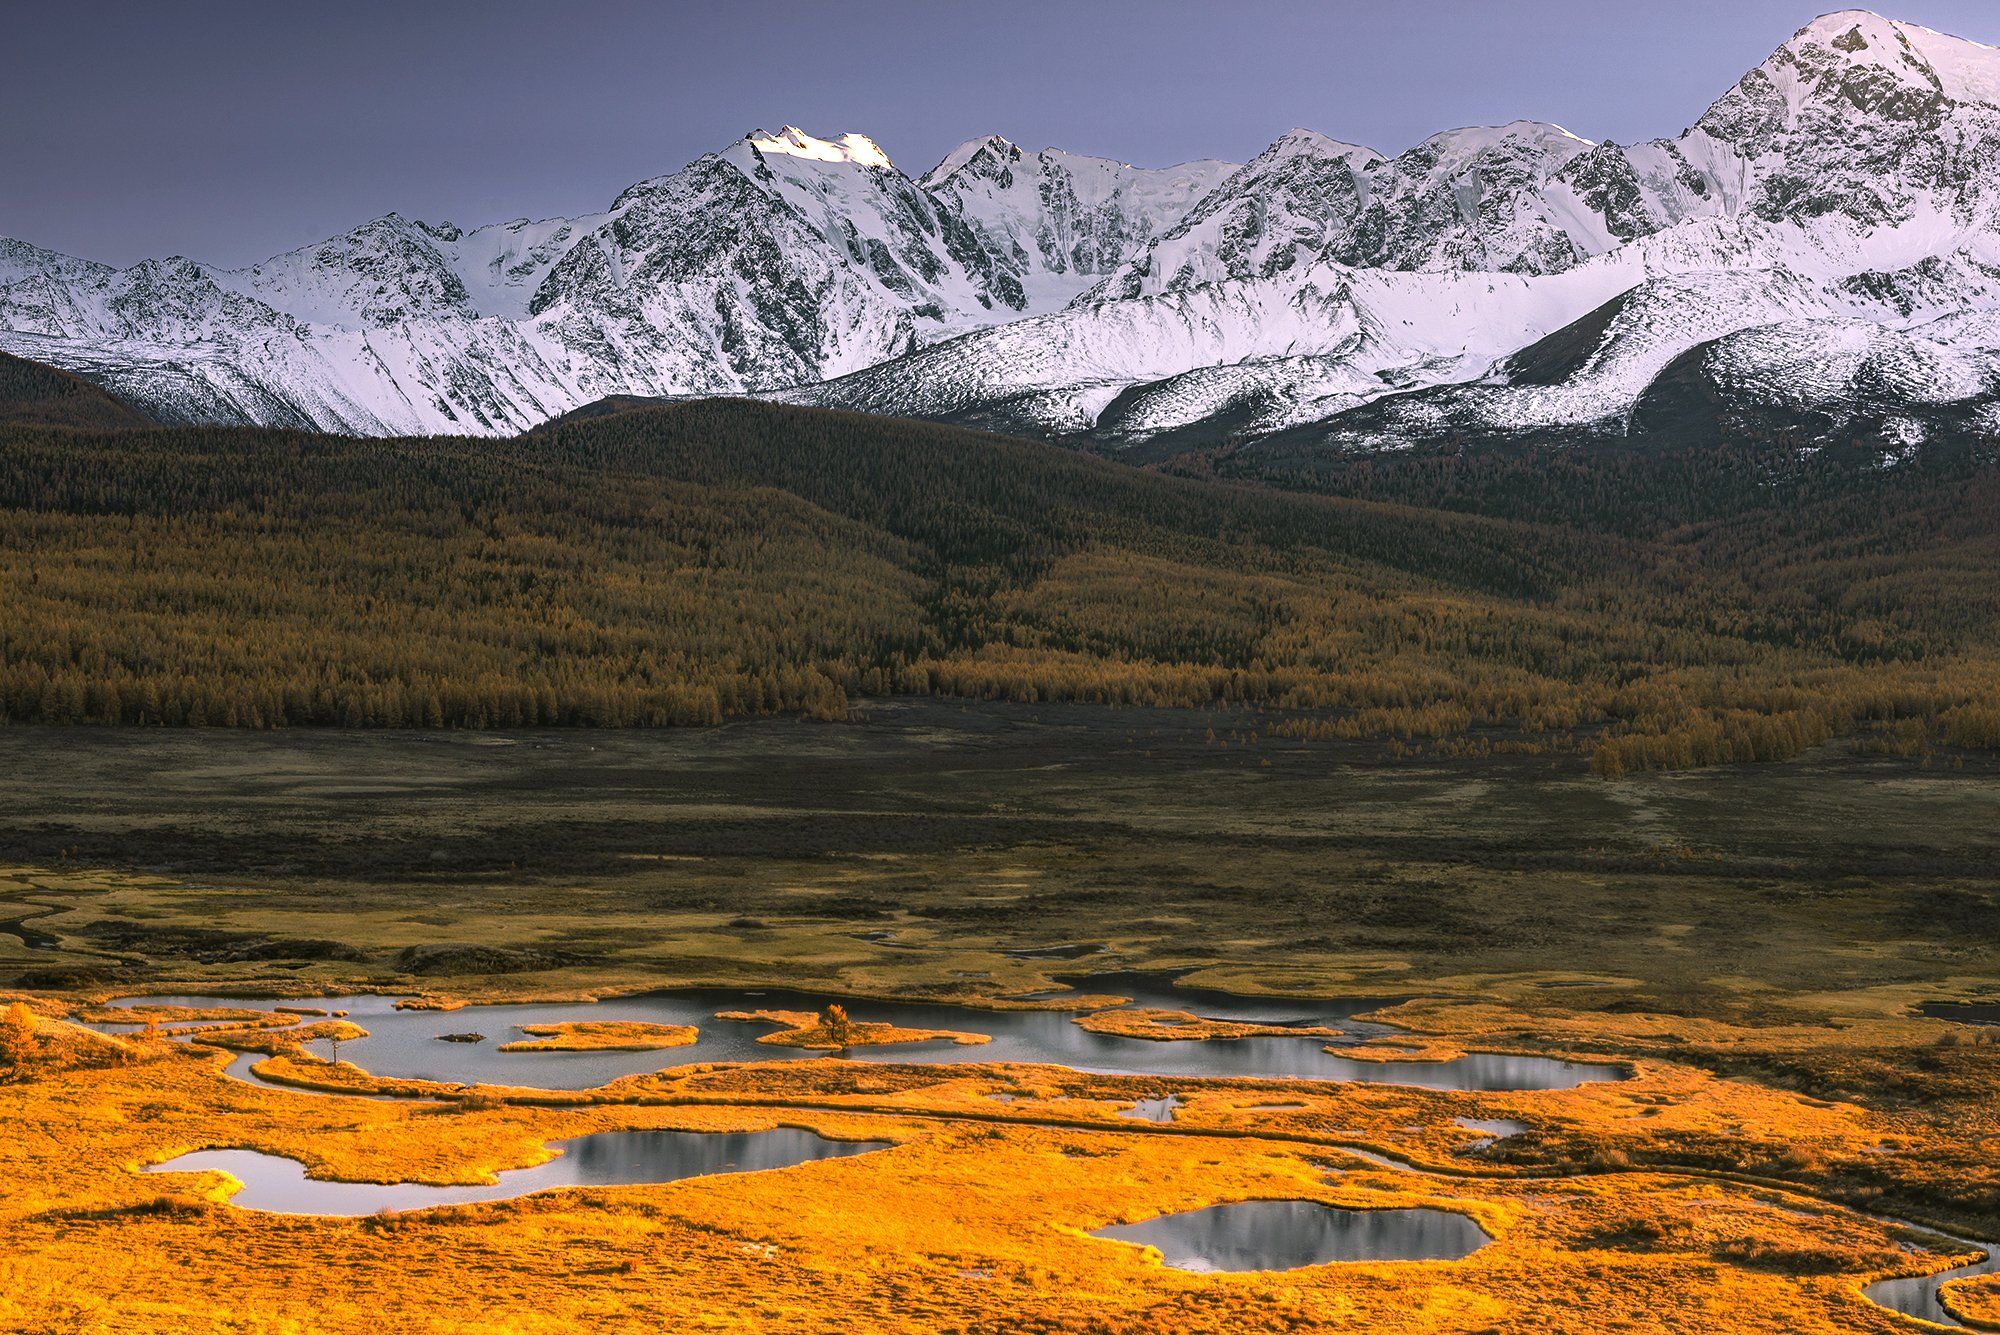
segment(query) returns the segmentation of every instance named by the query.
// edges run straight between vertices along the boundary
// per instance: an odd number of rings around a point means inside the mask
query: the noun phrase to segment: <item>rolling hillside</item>
[[[42,364],[0,353],[0,423],[68,427],[89,430],[124,429],[151,426],[154,422],[89,381]]]
[[[1878,473],[1800,466],[1703,487],[1672,470],[1609,476],[1618,493],[1682,498],[1645,523],[1576,503],[1560,525],[1525,521],[1503,478],[1484,486],[1383,470],[1353,496],[1310,495],[1146,472],[1037,444],[941,426],[719,399],[611,414],[513,440],[340,438],[249,429],[184,429],[88,435],[14,426],[0,431],[0,586],[13,612],[0,626],[0,710],[15,720],[239,725],[650,726],[780,711],[837,719],[858,696],[910,693],[1180,706],[1235,703],[1267,712],[1258,726],[1292,738],[1376,736],[1406,745],[1594,753],[1604,769],[1778,758],[1837,734],[1881,729],[1897,747],[2000,741],[2000,596],[1991,585],[2000,476],[1967,456]],[[1580,475],[1567,486],[1584,498],[1604,491]]]

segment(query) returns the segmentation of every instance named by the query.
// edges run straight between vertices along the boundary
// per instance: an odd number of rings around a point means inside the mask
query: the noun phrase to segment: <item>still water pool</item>
[[[1286,1200],[1225,1204],[1097,1230],[1091,1236],[1154,1247],[1168,1267],[1199,1272],[1237,1272],[1289,1270],[1338,1262],[1455,1260],[1470,1254],[1491,1239],[1466,1215],[1427,1209],[1345,1210],[1310,1201]]]
[[[449,1012],[397,1009],[394,996],[362,995],[319,1000],[316,1005],[345,1010],[370,1036],[338,1044],[315,1043],[314,1053],[351,1061],[377,1076],[554,1089],[586,1089],[626,1075],[694,1064],[795,1060],[827,1054],[758,1043],[768,1025],[715,1019],[720,1011],[768,1009],[819,1011],[838,1001],[859,1021],[989,1034],[988,1044],[964,1046],[941,1042],[861,1048],[844,1054],[856,1060],[899,1063],[1047,1063],[1090,1073],[1178,1078],[1308,1079],[1474,1091],[1547,1090],[1625,1078],[1619,1067],[1535,1056],[1471,1053],[1446,1061],[1370,1061],[1343,1054],[1339,1047],[1393,1032],[1388,1026],[1358,1022],[1353,1016],[1383,1003],[1372,999],[1335,1000],[1260,998],[1176,987],[1161,975],[1110,974],[1084,980],[1080,993],[1119,994],[1136,1006],[1190,1011],[1206,1018],[1342,1030],[1343,1038],[1280,1035],[1224,1040],[1155,1040],[1091,1033],[1075,1023],[1069,1010],[993,1010],[961,1005],[871,1000],[781,989],[690,989],[580,1003],[475,1006]],[[500,1044],[520,1037],[520,1026],[568,1021],[630,1021],[695,1026],[700,1038],[691,1046],[650,1052],[500,1052]],[[118,1006],[153,1004],[273,1009],[279,1000],[232,997],[175,996],[125,999]],[[484,1034],[480,1043],[441,1041],[446,1034]]]
[[[308,1177],[304,1164],[283,1156],[242,1149],[205,1150],[183,1155],[147,1169],[153,1173],[221,1171],[243,1183],[230,1202],[237,1207],[269,1213],[349,1216],[510,1199],[553,1188],[655,1184],[708,1175],[780,1169],[819,1159],[850,1156],[888,1147],[888,1141],[836,1141],[799,1128],[782,1127],[758,1132],[625,1131],[602,1133],[554,1143],[558,1156],[538,1166],[502,1171],[492,1185],[441,1186],[407,1183],[382,1184],[321,1180]]]

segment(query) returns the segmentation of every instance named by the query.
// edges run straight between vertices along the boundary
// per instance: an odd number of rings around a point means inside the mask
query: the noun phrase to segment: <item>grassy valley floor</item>
[[[1284,742],[1258,714],[880,701],[848,725],[763,720],[692,732],[458,734],[0,729],[0,982],[39,1013],[36,1062],[1,1091],[0,1328],[43,1331],[1094,1330],[1915,1330],[1860,1296],[1869,1279],[1949,1265],[1869,1214],[2000,1238],[2000,1051],[1981,1028],[1918,1016],[1922,1001],[2000,997],[2000,766],[1977,756],[1923,762],[1822,748],[1784,764],[1601,781],[1577,757],[1385,758],[1380,742]],[[224,1078],[225,1052],[140,1036],[116,1046],[60,1025],[108,995],[232,991],[309,996],[362,989],[456,1001],[596,995],[689,983],[798,985],[848,993],[864,1026],[870,996],[988,998],[1120,968],[1179,968],[1222,988],[1365,997],[1408,1032],[1381,1053],[1492,1050],[1618,1060],[1634,1078],[1555,1092],[1459,1093],[1387,1086],[1185,1080],[1172,1123],[1119,1116],[1161,1081],[974,1062],[944,1067],[817,1059],[668,1071],[577,1094],[399,1085],[393,1100],[324,1096],[390,1089],[267,1034],[264,1072],[303,1090]],[[546,1141],[624,1128],[756,1129],[784,1123],[894,1148],[775,1172],[533,1196],[359,1221],[259,1215],[224,1205],[220,1178],[134,1172],[196,1148],[263,1148],[343,1179],[463,1182],[541,1159]],[[1494,1240],[1462,1262],[1350,1264],[1259,1275],[1188,1275],[1089,1230],[1225,1201],[1297,1197],[1356,1207],[1431,1205],[1472,1215]],[[1491,1143],[1458,1119],[1522,1121],[1530,1132]],[[1970,1319],[1993,1307],[1978,1282],[1953,1298]]]

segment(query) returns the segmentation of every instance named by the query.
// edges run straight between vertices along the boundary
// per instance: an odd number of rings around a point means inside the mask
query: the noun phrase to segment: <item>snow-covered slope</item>
[[[244,420],[357,432],[514,432],[605,395],[679,395],[768,391],[870,366],[956,334],[1058,307],[1178,217],[1233,167],[1212,162],[1154,171],[1050,151],[995,172],[992,153],[961,152],[920,183],[898,171],[880,147],[857,133],[826,141],[788,127],[754,134],[675,173],[631,186],[600,215],[535,222],[521,220],[469,230],[387,216],[240,271],[219,271],[177,258],[118,271],[16,242],[0,242],[0,348],[88,373],[175,420]]]
[[[512,432],[599,398],[751,393],[1160,449],[1227,437],[1303,431],[1340,448],[1380,448],[1485,435],[1611,436],[1711,406],[1839,416],[1991,403],[2000,393],[2000,51],[1858,10],[1808,23],[1679,135],[1634,145],[1595,143],[1537,121],[1448,131],[1394,156],[1296,129],[1241,168],[1209,161],[1156,170],[979,137],[913,180],[867,137],[757,132],[672,174],[635,184],[598,215],[463,229],[388,216],[238,272],[172,259],[119,270],[0,240],[0,349],[83,371],[160,415],[189,420],[248,420],[367,432]]]
[[[35,278],[47,278],[63,283],[79,281],[106,270],[108,266],[64,255],[19,241],[0,237],[0,287]]]
[[[1327,252],[1339,231],[1358,215],[1367,197],[1363,174],[1383,159],[1371,150],[1336,141],[1309,130],[1291,130],[1194,206],[1182,219],[1092,289],[1085,299],[1086,304],[1183,291],[1206,284],[1276,277]]]
[[[1030,155],[998,135],[972,140],[958,147],[921,180],[925,191],[954,207],[994,257],[996,270],[1010,278],[1027,299],[1024,309],[1037,313],[1061,306],[1124,263],[1137,250],[1174,225],[1237,168],[1234,164],[1200,161],[1160,170],[1143,170],[1108,160],[1049,149]]]
[[[1388,449],[1446,436],[1623,434],[1654,380],[1714,343],[1715,395],[1770,403],[1816,345],[1838,366],[1859,329],[1875,329],[1914,366],[1941,340],[1973,340],[1927,390],[1976,403],[2000,388],[1974,332],[2000,303],[2000,51],[1853,10],[1816,19],[1741,80],[1682,136],[1629,147],[1588,143],[1559,128],[1530,122],[1446,133],[1392,159],[1302,130],[1286,135],[1059,316],[967,338],[788,397],[803,401],[937,415],[1114,444],[1272,434],[1312,423],[1322,444]],[[1913,379],[1828,372],[1812,385],[1871,385],[1877,402]],[[1566,355],[1527,356],[1532,373],[1515,361],[1547,341]]]

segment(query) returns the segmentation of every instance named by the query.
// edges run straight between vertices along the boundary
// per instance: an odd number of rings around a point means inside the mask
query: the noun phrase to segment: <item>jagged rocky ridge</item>
[[[794,401],[930,417],[1159,452],[1236,437],[1369,450],[1442,440],[1618,438],[1737,419],[1914,444],[1938,429],[2000,434],[2000,50],[1849,10],[1809,23],[1677,137],[1621,147],[1534,122],[1445,132],[1395,157],[1295,130],[1242,168],[1208,162],[1155,171],[978,138],[914,181],[865,138],[760,133],[623,194],[600,216],[462,230],[386,217],[330,241],[230,273],[176,259],[119,270],[0,241],[0,348],[87,374],[160,417],[275,422],[363,432],[513,431],[602,397],[764,393]]]
[[[1995,156],[2000,153],[2000,51],[1851,10],[1814,21],[1746,76],[1681,137],[1632,146],[1592,144],[1532,122],[1442,135],[1393,160],[1303,131],[1286,136],[1067,310],[951,343],[789,397],[1140,446],[1271,435],[1352,449],[1496,438],[1578,440],[1782,412],[1790,426],[1835,432],[1857,426],[1906,444],[1937,424],[1992,433],[2000,365]]]
[[[607,394],[698,395],[771,390],[862,369],[957,333],[1062,306],[1175,220],[1234,169],[1214,162],[1151,171],[1053,151],[1027,156],[1001,139],[975,140],[919,182],[902,175],[875,144],[858,134],[827,142],[789,127],[775,135],[758,132],[673,174],[631,186],[601,215],[537,222],[519,220],[469,231],[390,216],[243,270],[221,271],[178,257],[117,270],[10,241],[0,242],[0,348],[86,374],[165,420],[244,421],[366,433],[514,432]]]

